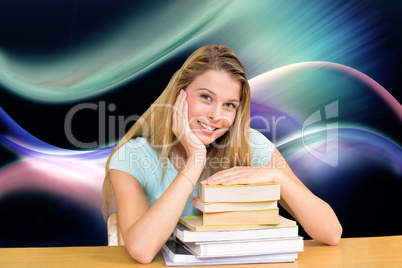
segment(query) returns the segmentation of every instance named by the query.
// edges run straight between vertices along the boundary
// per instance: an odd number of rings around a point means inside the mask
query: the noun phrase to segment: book
[[[200,198],[205,202],[252,202],[265,201],[280,200],[280,185],[275,183],[266,183],[264,184],[249,184],[227,185],[201,185],[200,190]]]
[[[196,261],[197,258],[180,244],[173,240],[168,240],[164,245],[162,248],[167,254],[172,262],[191,262]]]
[[[272,201],[254,202],[205,202],[199,197],[193,197],[193,206],[204,213],[217,212],[238,211],[259,210],[272,209],[278,207],[277,200]]]
[[[245,225],[239,226],[241,225],[213,226],[204,226],[202,223],[202,216],[200,215],[198,216],[184,216],[179,219],[179,223],[191,230],[196,231],[216,231],[239,230],[261,229],[270,228],[276,228],[283,227],[296,226],[296,222],[283,217],[279,216],[279,225]]]
[[[279,209],[277,208],[275,209],[262,210],[246,211],[233,211],[225,212],[203,213],[203,225],[251,225],[260,224],[275,225],[279,224]]]
[[[275,254],[252,256],[242,256],[215,258],[208,258],[200,259],[195,256],[179,243],[173,240],[167,242],[163,247],[161,251],[165,262],[166,266],[175,266],[208,265],[231,264],[263,263],[282,262],[293,262],[298,258],[298,253],[287,253]]]
[[[287,225],[283,224],[283,219],[291,221],[280,216],[279,220],[281,223],[273,228],[250,229],[246,230],[238,230],[216,231],[195,231],[188,229],[182,225],[178,225],[175,229],[173,233],[176,238],[183,242],[190,242],[213,241],[243,240],[258,239],[272,238],[291,237],[298,237],[298,227],[296,224],[292,225]]]
[[[185,242],[184,244],[196,257],[201,258],[220,257],[241,256],[273,254],[299,252],[303,251],[303,238],[299,236],[297,237],[264,239],[235,241],[223,241],[201,242]]]

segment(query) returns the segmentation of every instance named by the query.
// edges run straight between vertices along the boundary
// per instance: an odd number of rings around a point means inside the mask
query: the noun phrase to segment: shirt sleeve
[[[145,138],[137,138],[137,139],[129,141],[119,148],[112,156],[109,165],[109,170],[113,169],[122,171],[135,177],[140,183],[144,190],[147,182],[145,174],[145,170],[141,166],[143,159],[148,159],[145,155],[146,149]]]
[[[268,165],[269,162],[275,149],[275,145],[269,140],[263,134],[256,130],[252,129],[250,129],[250,145],[252,153],[252,166]]]

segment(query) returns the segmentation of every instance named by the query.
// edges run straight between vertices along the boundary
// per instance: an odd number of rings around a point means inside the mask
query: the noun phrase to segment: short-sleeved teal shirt
[[[146,138],[139,137],[128,142],[116,151],[113,155],[110,162],[109,169],[116,169],[127,173],[135,177],[141,184],[149,204],[151,207],[170,185],[178,173],[172,163],[168,159],[166,173],[162,181],[162,175],[163,167],[159,160],[159,154],[151,147]],[[250,129],[250,145],[252,153],[252,165],[256,166],[268,164],[274,151],[275,147],[264,135],[254,129]],[[190,197],[181,216],[199,215],[200,211],[196,209],[192,206],[192,198],[198,196],[198,191],[200,186],[198,182],[194,191]]]

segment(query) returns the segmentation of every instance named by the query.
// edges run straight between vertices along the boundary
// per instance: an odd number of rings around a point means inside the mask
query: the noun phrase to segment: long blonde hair
[[[113,154],[128,141],[140,137],[145,137],[153,149],[159,153],[161,163],[163,168],[162,179],[165,175],[168,157],[176,138],[172,131],[172,107],[181,89],[185,89],[197,76],[202,74],[208,70],[221,70],[225,71],[241,84],[242,88],[241,93],[240,105],[237,110],[235,119],[232,125],[227,132],[215,141],[207,149],[207,160],[202,177],[207,174],[211,175],[221,170],[236,166],[251,166],[251,153],[249,143],[250,93],[250,89],[244,66],[232,50],[226,46],[222,45],[211,44],[202,47],[198,49],[190,55],[181,68],[173,75],[164,91],[131,128],[115,147],[107,160],[105,170],[105,177],[103,185],[103,201],[102,210],[105,220],[107,218],[112,206],[115,207],[115,198],[110,179],[109,166],[110,160]],[[211,158],[229,160],[219,165],[209,165]]]

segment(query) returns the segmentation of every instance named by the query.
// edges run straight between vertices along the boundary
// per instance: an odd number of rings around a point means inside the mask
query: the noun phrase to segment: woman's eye
[[[235,108],[235,105],[231,103],[228,103],[224,105],[227,107],[230,108]]]
[[[211,97],[207,95],[203,95],[205,94],[201,95],[202,98],[209,101],[210,99],[211,101]]]

